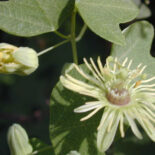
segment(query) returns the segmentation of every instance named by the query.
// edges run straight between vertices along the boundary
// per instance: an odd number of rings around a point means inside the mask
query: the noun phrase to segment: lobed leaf
[[[74,6],[74,0],[12,0],[4,2],[0,2],[0,29],[8,33],[14,34],[15,35],[28,37],[37,35],[57,30],[61,24],[65,19],[71,12]]]
[[[85,22],[92,31],[101,37],[105,39],[114,43],[122,45],[125,44],[125,39],[122,33],[120,27],[119,29],[119,24],[128,22],[135,18],[138,14],[138,8],[134,5],[132,1],[126,0],[76,0],[76,5],[80,14]]]
[[[154,71],[155,65],[155,60],[151,55],[150,53],[152,42],[154,35],[154,30],[153,25],[146,21],[140,21],[131,25],[123,31],[124,36],[125,34],[126,40],[126,45],[124,46],[113,45],[112,48],[111,55],[120,59],[118,60],[124,60],[125,57],[129,57],[128,58],[133,60],[132,67],[135,68],[136,68],[138,64],[142,63],[142,64],[147,66],[146,70],[145,68],[145,73],[152,75],[155,75],[155,69]]]
[[[151,11],[148,6],[144,3],[143,4],[142,0],[132,0],[137,6],[138,7],[140,11],[139,10],[139,15],[135,18],[140,19],[142,19],[147,18],[151,16]]]

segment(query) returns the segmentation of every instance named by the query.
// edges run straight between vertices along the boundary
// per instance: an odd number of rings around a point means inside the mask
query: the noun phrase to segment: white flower
[[[102,117],[100,123],[98,127],[97,138],[97,145],[98,149],[102,152],[106,151],[109,148],[113,141],[118,127],[122,138],[125,136],[124,127],[124,123],[127,122],[135,136],[140,139],[142,139],[142,136],[136,124],[137,121],[142,127],[150,138],[151,140],[155,141],[155,92],[155,83],[153,83],[155,77],[152,77],[146,80],[146,74],[143,74],[144,70],[147,67],[140,64],[134,69],[130,69],[133,60],[128,61],[127,57],[121,64],[116,58],[108,57],[106,61],[106,65],[103,67],[99,57],[97,61],[98,67],[95,64],[91,57],[90,60],[90,65],[85,58],[84,60],[85,64],[90,71],[92,75],[89,75],[83,71],[80,67],[74,64],[75,69],[89,82],[87,83],[79,80],[71,76],[67,73],[63,76],[60,77],[61,82],[63,85],[65,87],[80,94],[90,96],[98,100],[97,101],[87,102],[83,105],[73,110],[77,113],[82,113],[90,111],[93,111],[80,120],[82,121],[87,120],[99,111],[99,110],[104,109]]]

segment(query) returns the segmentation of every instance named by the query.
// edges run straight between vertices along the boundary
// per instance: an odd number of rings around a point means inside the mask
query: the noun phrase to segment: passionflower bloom
[[[5,43],[1,43],[0,46],[0,73],[7,74],[13,74],[24,75],[28,75],[35,71],[37,69],[38,65],[38,57],[36,51],[28,47],[18,47]]]
[[[29,144],[29,139],[27,134],[25,130],[21,125],[17,124],[13,124],[9,129],[8,131],[7,138],[10,151],[10,154],[13,155],[30,155],[32,153],[33,149],[30,143]]]
[[[83,95],[90,96],[98,100],[97,101],[87,102],[83,105],[73,110],[77,113],[82,113],[86,112],[91,111],[88,115],[81,119],[81,121],[87,120],[99,111],[104,109],[102,117],[100,123],[98,127],[97,138],[97,145],[98,149],[102,152],[106,151],[109,148],[113,141],[117,130],[119,127],[121,137],[125,137],[124,124],[125,122],[130,126],[132,131],[137,138],[142,139],[142,135],[138,128],[136,124],[138,122],[142,127],[150,138],[151,140],[155,141],[155,104],[154,106],[155,100],[155,83],[154,85],[155,76],[147,79],[147,75],[143,73],[146,67],[139,64],[135,69],[131,69],[132,60],[129,61],[126,57],[121,64],[117,59],[118,58],[109,57],[106,59],[106,63],[104,68],[99,57],[97,61],[98,66],[95,65],[94,61],[90,57],[90,63],[84,58],[84,63],[91,73],[92,74],[85,73],[79,65],[73,64],[78,73],[82,75],[88,82],[81,81],[72,76],[67,73],[63,76],[59,77],[63,86],[75,92],[79,93]]]

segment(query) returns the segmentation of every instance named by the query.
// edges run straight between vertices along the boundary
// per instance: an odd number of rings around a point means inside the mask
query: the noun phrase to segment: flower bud
[[[37,69],[38,65],[38,57],[36,51],[33,50],[33,49],[26,47],[19,47],[19,48],[9,44],[3,43],[1,43],[0,46],[0,73],[7,74],[13,74],[24,75],[28,75],[35,71]]]
[[[9,128],[7,137],[8,143],[10,150],[11,155],[27,155],[31,153],[32,153],[33,150],[32,147],[29,142],[28,136],[24,128],[18,124],[14,124]]]

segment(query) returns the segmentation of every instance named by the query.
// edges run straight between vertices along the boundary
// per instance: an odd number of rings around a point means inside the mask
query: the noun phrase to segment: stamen
[[[151,121],[155,123],[155,116],[154,118],[144,110],[142,109],[137,111],[139,111],[139,112],[145,115],[144,117],[146,117],[150,119]]]
[[[137,69],[141,67],[139,66],[143,65],[140,63],[137,67]]]
[[[131,65],[133,60],[130,60],[130,61],[127,67],[129,69]]]
[[[107,69],[111,70],[109,64],[109,58],[108,60],[109,56],[106,60],[106,65]]]
[[[155,87],[155,84],[150,84],[152,85],[141,85],[137,87],[139,88],[148,88]]]
[[[151,121],[145,118],[147,117],[144,117],[137,112],[137,110],[134,110],[135,115],[137,115],[137,117],[136,118],[141,125],[150,137],[154,142],[155,140],[155,139],[152,139],[155,137],[152,137],[152,134],[154,134],[155,129],[153,125],[151,125],[153,124],[149,122]]]
[[[127,62],[128,61],[128,57],[126,57],[122,64],[122,66],[126,66],[125,65]]]
[[[140,70],[139,74],[143,74],[142,73],[145,69],[147,66],[145,66]]]
[[[79,107],[74,109],[74,112],[77,113],[81,113],[91,111],[102,106],[102,102],[96,101],[92,102],[88,102],[83,105]]]
[[[148,106],[142,105],[143,108],[149,112],[149,114],[153,116],[154,117],[155,117],[155,113],[154,113],[147,107]]]
[[[102,75],[101,75],[94,62],[91,57],[90,59],[91,63],[94,69],[98,75],[102,80],[102,81],[106,81],[105,80]]]
[[[142,83],[145,83],[150,82],[154,80],[155,80],[155,77],[152,77],[152,78],[145,80],[142,81]]]
[[[100,83],[95,79],[84,73],[78,66],[74,64],[75,69],[85,78],[98,86],[101,87],[102,83]]]
[[[138,89],[138,91],[155,91],[155,89],[151,88],[142,88]]]
[[[124,119],[123,114],[121,114],[120,119],[120,129],[121,137],[123,138],[125,135],[124,131],[124,127],[123,123]]]
[[[117,58],[115,58],[114,63],[115,61],[113,68],[114,73],[116,70],[116,68],[117,64],[116,66]]]
[[[103,69],[105,68],[103,67],[99,56],[97,60],[97,61],[101,74],[104,75]]]
[[[110,132],[111,128],[112,125],[115,117],[115,111],[110,114],[111,115],[113,115],[111,117],[113,118],[110,118],[110,121],[108,127],[107,132]],[[109,117],[110,117],[111,116],[109,116]]]
[[[99,101],[87,101],[89,102],[85,102],[85,105],[89,104],[87,105],[91,104],[100,103],[101,104],[103,102]]]
[[[143,123],[147,126],[144,127],[147,128],[151,135],[155,135],[154,134],[155,129],[153,125],[148,118],[147,120],[145,116],[143,119]],[[155,141],[155,137],[154,140],[152,141]]]
[[[144,92],[146,93],[146,94],[154,96],[155,94],[155,93]]]
[[[144,103],[144,99],[140,98],[139,98],[135,100],[140,102],[140,103],[144,104],[144,106],[148,107],[153,110],[155,111],[155,107],[154,103],[149,102],[151,103],[145,102]]]
[[[89,114],[85,117],[81,119],[80,120],[80,121],[84,121],[88,119],[98,112],[102,107],[103,109],[103,106],[102,106],[100,107],[99,107]]]
[[[140,85],[139,87],[139,85],[135,87],[134,86],[134,91],[138,91],[136,90],[140,91],[138,90],[144,90],[141,88],[147,89],[155,87],[155,84],[150,84],[152,85]],[[133,88],[132,86],[131,88]]]
[[[100,79],[99,77],[93,69],[89,64],[85,58],[83,59],[85,63],[88,68],[93,74],[96,78],[96,80],[97,78],[100,82],[102,78]],[[102,77],[102,76],[101,75],[101,77]]]
[[[67,77],[69,81],[73,82],[73,83],[81,86],[87,89],[92,89],[92,86],[87,84],[87,83],[84,82],[76,79],[71,76],[67,74],[65,76]]]

